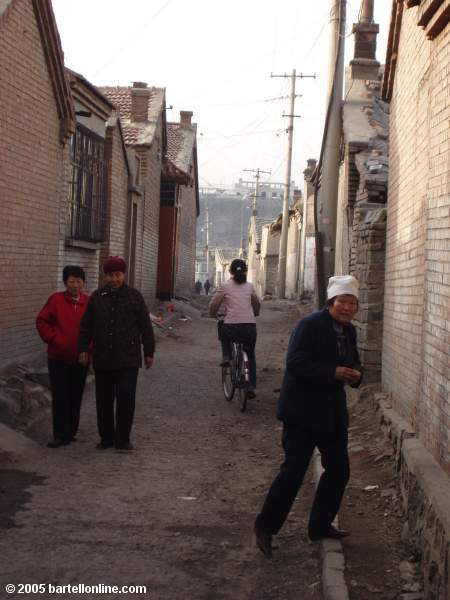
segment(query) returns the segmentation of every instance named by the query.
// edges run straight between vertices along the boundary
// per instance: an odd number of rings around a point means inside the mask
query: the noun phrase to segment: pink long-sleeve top
[[[255,315],[252,304],[252,296],[257,297],[253,284],[249,282],[238,284],[233,279],[229,279],[218,288],[210,304],[217,306],[223,302],[225,306],[225,314],[224,323],[229,324],[256,323]]]

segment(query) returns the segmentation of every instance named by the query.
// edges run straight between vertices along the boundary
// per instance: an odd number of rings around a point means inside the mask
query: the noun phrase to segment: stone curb
[[[323,600],[349,600],[348,588],[345,582],[344,574],[345,566],[345,559],[341,542],[334,539],[324,539],[320,541],[320,552],[322,563],[322,588]],[[313,467],[314,477],[316,488],[323,469],[321,465],[320,452],[315,452],[313,459]]]

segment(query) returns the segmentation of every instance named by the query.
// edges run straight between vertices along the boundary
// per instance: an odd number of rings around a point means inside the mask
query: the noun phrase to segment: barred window
[[[100,242],[105,240],[106,234],[106,162],[104,158],[104,140],[84,126],[77,124],[76,130],[71,141],[71,177],[69,183],[69,216],[67,226],[67,236],[74,239],[91,242]]]

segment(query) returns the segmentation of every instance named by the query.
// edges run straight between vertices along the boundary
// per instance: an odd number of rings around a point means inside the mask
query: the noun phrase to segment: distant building
[[[250,219],[252,214],[255,189],[255,182],[244,182],[241,178],[232,188],[210,188],[200,188],[200,216],[197,226],[197,239],[203,239],[203,235],[205,208],[207,204],[210,224],[209,231],[211,243],[220,247],[240,247],[242,242],[247,236]],[[272,221],[282,212],[284,185],[279,183],[273,183],[261,182],[258,197],[256,201],[257,216]],[[292,191],[296,186],[292,181]]]

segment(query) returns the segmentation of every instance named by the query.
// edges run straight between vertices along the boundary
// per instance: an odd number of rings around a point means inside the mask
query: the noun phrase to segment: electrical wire
[[[93,74],[94,77],[104,70],[105,67],[109,65],[125,50],[137,40],[140,36],[155,19],[169,6],[173,0],[167,0],[163,6],[161,7],[128,39],[126,43],[122,46],[103,63]]]

